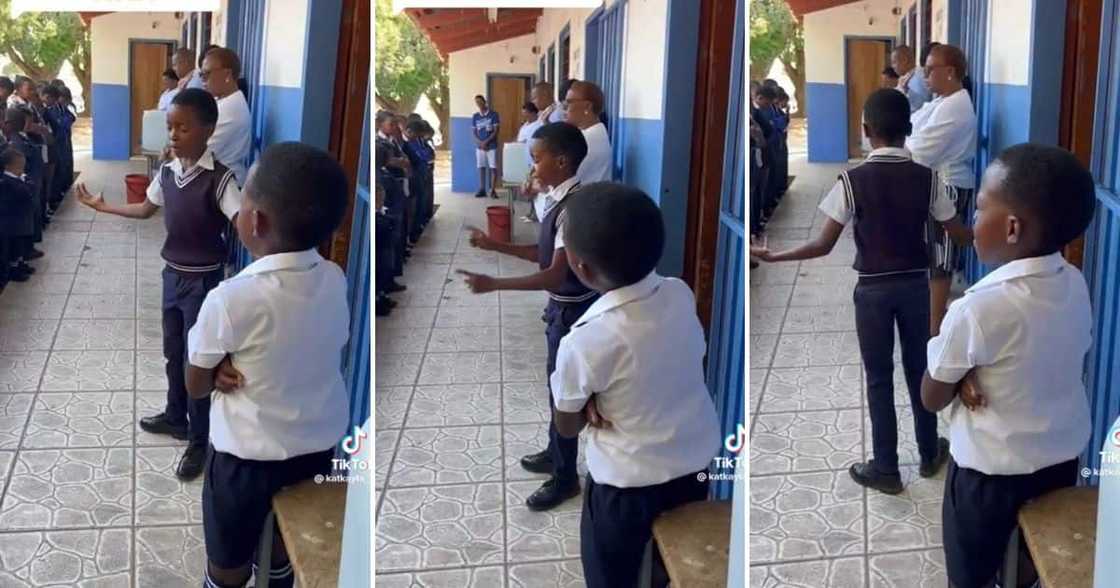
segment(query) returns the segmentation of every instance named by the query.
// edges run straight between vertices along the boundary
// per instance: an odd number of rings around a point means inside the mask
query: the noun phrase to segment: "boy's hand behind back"
[[[244,376],[237,369],[232,366],[231,356],[227,355],[215,369],[214,380],[214,388],[224,393],[230,393],[244,385]]]
[[[965,377],[960,383],[959,396],[962,404],[970,411],[974,411],[986,406],[986,400],[976,378],[975,370],[967,373]]]
[[[584,416],[588,425],[593,428],[609,429],[613,427],[613,423],[602,416],[598,409],[595,395],[591,395],[584,408]]]

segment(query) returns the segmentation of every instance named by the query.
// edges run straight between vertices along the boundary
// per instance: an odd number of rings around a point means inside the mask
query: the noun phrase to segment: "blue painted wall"
[[[329,148],[335,75],[342,5],[341,1],[317,2],[308,1],[308,14],[304,48],[304,67],[301,141],[324,150]]]
[[[452,178],[452,191],[459,193],[474,193],[480,188],[473,137],[472,122],[469,117],[451,117],[449,122],[451,137]]]
[[[295,88],[263,85],[259,88],[257,102],[252,106],[253,110],[262,112],[261,127],[259,136],[263,147],[282,141],[304,141],[302,131],[304,127],[302,116],[304,99],[303,89]]]
[[[981,158],[981,163],[991,162],[1003,149],[1030,140],[1030,106],[1031,102],[1030,88],[1026,86],[1002,84],[985,84],[984,101],[980,107],[985,111],[986,126],[982,121],[981,136],[987,136],[987,145],[980,145],[981,150],[987,150],[986,157]]]
[[[93,113],[93,120],[101,122],[94,127],[93,138],[93,158],[97,160],[128,160],[130,156],[130,93],[127,85],[107,84],[92,84]]]
[[[806,83],[806,102],[810,111],[808,141],[808,158],[810,162],[846,162],[848,158],[847,135],[848,130],[847,125],[848,120],[846,88],[843,84],[817,83]]]

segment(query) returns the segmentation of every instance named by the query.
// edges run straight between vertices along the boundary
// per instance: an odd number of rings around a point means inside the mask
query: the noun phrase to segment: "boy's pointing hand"
[[[493,292],[495,288],[494,278],[486,275],[473,273],[466,270],[459,269],[455,272],[464,276],[464,281],[472,292],[476,294],[483,294]]]

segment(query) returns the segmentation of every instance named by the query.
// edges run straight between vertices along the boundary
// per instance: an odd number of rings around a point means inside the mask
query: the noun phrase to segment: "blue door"
[[[1093,335],[1094,343],[1087,361],[1086,380],[1091,406],[1093,432],[1084,460],[1086,467],[1100,467],[1100,452],[1107,438],[1112,423],[1120,412],[1120,42],[1115,38],[1120,32],[1120,2],[1107,0],[1103,6],[1099,70],[1097,86],[1093,149],[1090,170],[1097,182],[1097,208],[1095,217],[1086,235],[1084,273],[1089,285],[1094,314]],[[1089,481],[1094,484],[1099,480],[1094,478]]]
[[[372,231],[370,221],[371,199],[371,177],[369,165],[370,143],[370,94],[367,89],[367,98],[360,163],[357,178],[357,183],[347,267],[348,299],[351,316],[350,340],[345,355],[343,368],[350,397],[350,429],[362,426],[369,417],[370,405],[370,364],[371,326],[370,317],[371,271],[370,238]]]
[[[977,113],[978,134],[977,139],[978,150],[975,161],[976,186],[979,186],[979,179],[992,157],[989,147],[990,112],[984,89],[988,40],[988,0],[961,0],[959,20],[962,34],[961,48],[968,57],[969,77],[971,81],[971,98]],[[966,252],[965,271],[966,280],[970,283],[977,282],[987,271],[975,256],[975,250],[970,248]],[[971,224],[975,207],[975,197],[967,211],[965,222]]]
[[[708,358],[708,386],[713,395],[721,421],[722,438],[737,436],[745,423],[744,399],[745,395],[745,337],[744,320],[746,277],[744,268],[745,246],[745,136],[744,75],[744,2],[739,0],[737,10],[729,92],[728,117],[723,169],[723,181],[715,275],[715,284]],[[714,497],[721,499],[731,499],[734,480],[717,478],[713,487]],[[737,456],[725,446],[721,449],[721,457],[732,458]],[[731,474],[735,470],[728,468],[717,471],[721,474]]]
[[[618,0],[609,8],[600,8],[588,18],[585,30],[586,78],[600,86],[604,96],[604,108],[613,151],[612,156],[614,165],[613,178],[618,179],[623,177],[624,146],[622,139],[622,118],[620,114],[622,77],[623,44],[625,32],[626,0]]]

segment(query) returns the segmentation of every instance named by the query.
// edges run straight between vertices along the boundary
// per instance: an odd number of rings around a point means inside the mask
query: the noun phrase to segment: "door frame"
[[[897,45],[897,40],[892,37],[884,35],[844,35],[842,41],[843,46],[844,91],[845,110],[846,116],[851,117],[848,101],[848,89],[851,83],[849,76],[849,64],[850,60],[849,49],[849,42],[862,40],[875,41],[882,41],[887,43],[887,56]],[[850,129],[850,120],[846,120],[845,148],[849,161],[851,158],[849,146],[851,139],[847,134],[847,130]]]
[[[178,40],[166,39],[128,38],[128,88],[129,102],[128,131],[129,142],[128,149],[129,157],[139,154],[133,152],[132,125],[132,120],[133,98],[132,92],[133,88],[133,45],[142,43],[147,44],[167,45],[170,49],[168,53],[168,69],[170,66],[170,61],[179,46]]]

